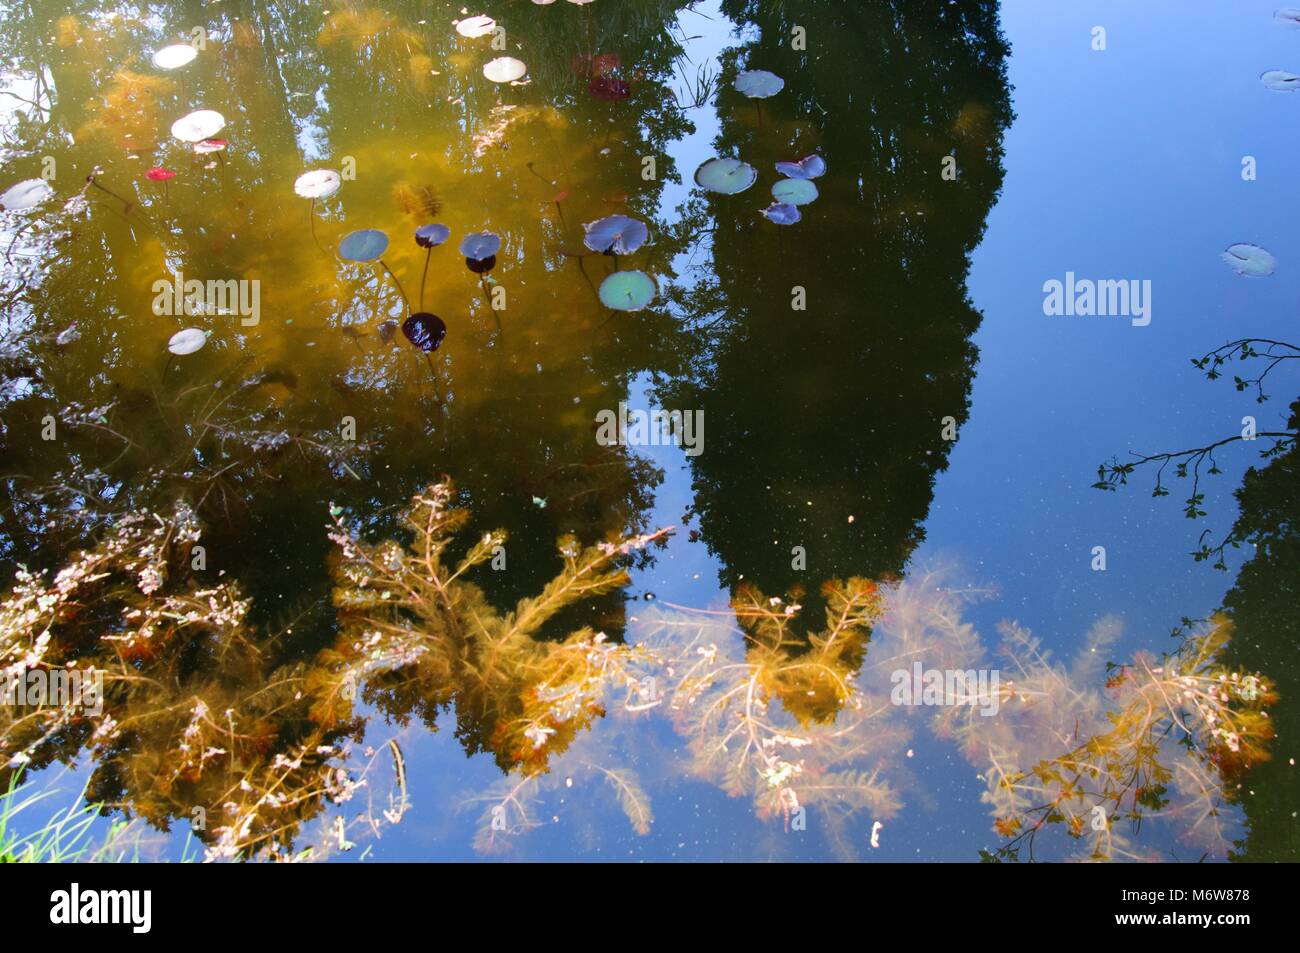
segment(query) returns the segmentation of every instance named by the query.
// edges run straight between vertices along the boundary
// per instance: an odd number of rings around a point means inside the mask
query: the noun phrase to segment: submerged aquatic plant
[[[95,760],[85,797],[126,807],[160,829],[198,818],[196,807],[217,816],[192,828],[212,860],[277,854],[291,844],[300,825],[334,802],[346,801],[365,781],[364,772],[349,771],[345,739],[357,731],[348,702],[331,694],[338,685],[318,668],[298,661],[275,667],[269,660],[277,632],[261,636],[246,623],[249,603],[230,582],[205,583],[194,571],[192,552],[200,537],[200,525],[188,506],[179,504],[170,511],[125,514],[94,546],[73,555],[53,577],[19,570],[9,595],[0,602],[0,673],[75,670],[85,678],[103,679],[98,704],[83,704],[83,698],[28,698],[26,705],[0,706],[0,766],[37,769],[89,747]],[[96,622],[88,625],[84,610],[93,605]]]
[[[501,530],[479,534],[460,558],[451,557],[452,544],[468,525],[469,513],[455,505],[455,489],[449,481],[432,486],[412,500],[402,522],[412,538],[407,547],[391,541],[372,545],[359,539],[336,510],[330,537],[339,549],[334,600],[344,632],[337,654],[342,663],[372,680],[376,694],[421,695],[428,713],[454,703],[461,735],[487,740],[501,768],[536,773],[604,711],[596,699],[603,686],[629,663],[599,634],[583,627],[559,641],[546,641],[547,624],[566,607],[627,586],[627,556],[666,537],[668,530],[584,547],[571,537],[559,539],[559,574],[538,593],[503,611],[491,605],[482,589],[469,579],[474,569],[492,559],[507,537]]]
[[[991,719],[954,707],[937,717],[940,728],[956,737],[976,765],[987,765],[985,801],[992,807],[995,831],[1007,839],[996,851],[982,853],[985,860],[1019,860],[1022,849],[1033,859],[1037,840],[1051,825],[1059,825],[1093,860],[1140,859],[1122,822],[1135,832],[1145,820],[1174,823],[1179,838],[1207,852],[1223,854],[1231,843],[1229,805],[1236,798],[1237,782],[1253,764],[1269,759],[1268,745],[1273,733],[1267,709],[1276,699],[1270,683],[1260,675],[1227,669],[1219,661],[1231,631],[1221,618],[1200,633],[1187,636],[1179,650],[1156,659],[1141,653],[1128,666],[1110,666],[1104,695],[1089,681],[1100,666],[1097,651],[1119,634],[1117,624],[1098,625],[1072,668],[1056,664],[1027,630],[1005,623],[1001,632],[1016,671],[1000,713]]]

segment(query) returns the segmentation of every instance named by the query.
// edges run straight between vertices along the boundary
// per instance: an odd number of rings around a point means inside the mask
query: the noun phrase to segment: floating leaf
[[[604,305],[612,309],[632,312],[642,310],[653,301],[657,293],[657,286],[653,278],[644,272],[632,270],[615,272],[607,277],[602,283],[599,290],[599,298]]]
[[[469,233],[463,240],[460,246],[460,253],[470,260],[484,261],[494,256],[499,250],[501,246],[501,238],[496,234],[489,231]]]
[[[0,206],[7,210],[19,210],[32,207],[46,200],[53,194],[53,190],[47,181],[41,178],[35,178],[22,181],[11,187],[0,196]]]
[[[437,316],[428,312],[417,312],[412,314],[403,322],[401,329],[406,338],[420,350],[427,353],[437,350],[447,333],[446,324]]]
[[[341,177],[339,173],[333,170],[323,169],[309,172],[299,176],[294,182],[294,192],[300,196],[313,199],[329,197],[338,191],[341,185]]]
[[[193,151],[197,154],[208,154],[223,151],[229,144],[227,140],[218,138],[210,138],[197,143],[193,147]]]
[[[150,169],[145,173],[145,177],[151,181],[168,181],[176,176],[176,172],[162,167],[155,167]]]
[[[757,169],[742,160],[731,158],[715,158],[707,161],[698,168],[695,174],[695,182],[705,189],[723,194],[737,194],[751,187],[757,179]]]
[[[527,72],[527,67],[522,61],[512,57],[499,57],[485,64],[483,68],[484,76],[492,82],[501,83],[515,82],[522,78]]]
[[[389,242],[388,236],[382,231],[374,229],[361,229],[348,234],[339,242],[339,254],[343,259],[356,262],[368,262],[379,258],[387,249]]]
[[[594,251],[619,255],[632,254],[646,243],[649,236],[648,227],[642,222],[623,215],[612,215],[583,226],[586,233],[584,240],[586,247]]]
[[[1266,88],[1276,91],[1291,92],[1300,89],[1300,76],[1284,70],[1269,70],[1262,74],[1260,78]]]
[[[797,179],[792,178],[781,180],[773,186],[771,191],[774,198],[778,203],[797,205],[809,204],[817,198],[819,193],[815,184],[807,179]]]
[[[434,223],[421,226],[415,230],[415,239],[418,246],[425,248],[432,248],[443,244],[450,236],[450,229],[443,224]]]
[[[186,65],[195,59],[197,55],[197,50],[189,44],[173,44],[160,49],[152,55],[152,62],[158,69],[171,70]]]
[[[784,86],[784,80],[775,74],[765,70],[749,70],[738,73],[734,85],[737,90],[749,98],[768,98],[781,91]]]
[[[816,179],[826,172],[826,164],[822,157],[815,155],[809,155],[795,162],[778,162],[775,166],[776,170],[783,175],[793,179]]]
[[[1231,246],[1222,253],[1222,259],[1240,275],[1250,277],[1266,277],[1272,275],[1276,269],[1277,260],[1270,252],[1256,245],[1241,243]]]
[[[167,347],[172,354],[179,355],[186,355],[196,352],[206,344],[207,335],[203,330],[196,328],[186,328],[173,335],[169,340]]]
[[[456,32],[465,38],[477,38],[493,34],[496,28],[496,22],[491,16],[481,15],[472,16],[456,22]]]
[[[466,265],[471,272],[481,275],[491,272],[496,263],[496,256],[492,255],[482,259],[466,258]]]
[[[799,222],[802,214],[796,205],[777,202],[760,212],[773,223],[780,225],[789,225]]]
[[[192,112],[173,123],[171,129],[172,136],[185,142],[196,143],[212,137],[225,126],[225,119],[221,114],[213,110],[202,109]]]

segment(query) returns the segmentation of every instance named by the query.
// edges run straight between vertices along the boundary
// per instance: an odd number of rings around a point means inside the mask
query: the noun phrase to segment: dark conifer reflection
[[[758,109],[724,83],[718,155],[741,157],[759,169],[759,182],[746,194],[694,204],[683,229],[697,235],[712,224],[712,275],[702,286],[680,289],[679,304],[693,316],[708,348],[688,381],[669,385],[663,405],[704,408],[708,450],[692,462],[702,535],[724,563],[724,581],[732,586],[742,575],[770,593],[821,578],[862,574],[875,578],[898,572],[922,534],[936,473],[944,469],[951,444],[943,435],[945,417],[964,423],[976,351],[969,340],[981,320],[965,291],[969,260],[1002,182],[1001,137],[1011,117],[1004,61],[1007,53],[994,2],[771,2],[726,0],[725,13],[756,32],[732,57],[732,68],[770,70],[785,79],[785,89]],[[776,177],[772,164],[815,152],[827,159],[828,173],[815,181],[821,194],[794,227],[782,229],[757,216]],[[809,53],[791,49],[795,26],[807,29]],[[957,181],[942,179],[942,159],[956,156]],[[791,566],[795,545],[807,548],[807,572]],[[807,311],[791,310],[795,287],[807,289]]]

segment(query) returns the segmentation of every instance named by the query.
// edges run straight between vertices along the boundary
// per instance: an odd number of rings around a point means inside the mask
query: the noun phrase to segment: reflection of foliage
[[[101,710],[75,697],[28,699],[28,705],[0,709],[0,755],[11,770],[70,758],[85,745],[94,751],[98,762],[88,785],[89,799],[135,812],[165,831],[174,819],[205,821],[194,826],[214,858],[278,853],[291,843],[300,823],[324,810],[324,801],[345,802],[363,782],[338,763],[347,756],[342,740],[360,730],[347,706],[325,707],[315,693],[319,677],[300,662],[276,667],[267,663],[275,639],[257,639],[244,622],[249,605],[232,583],[203,586],[189,572],[190,549],[200,536],[193,513],[181,505],[172,514],[139,513],[124,517],[98,545],[75,556],[52,578],[20,571],[15,587],[0,606],[0,657],[5,675],[58,668],[102,675],[104,687]]]
[[[825,629],[804,639],[789,631],[801,607],[747,588],[738,594],[729,610],[717,611],[655,606],[635,619],[636,646],[607,646],[600,679],[585,682],[589,699],[602,701],[606,692],[620,696],[611,708],[616,720],[602,726],[601,737],[585,738],[557,762],[550,777],[518,771],[466,803],[487,805],[475,844],[483,850],[500,849],[513,836],[538,826],[536,800],[548,789],[588,779],[601,782],[614,792],[635,833],[647,834],[653,814],[648,797],[632,770],[605,766],[645,759],[643,719],[649,711],[664,714],[687,744],[691,772],[731,794],[751,799],[759,816],[789,819],[809,806],[820,809],[833,838],[845,853],[853,853],[845,825],[858,811],[870,810],[875,818],[890,818],[902,804],[883,773],[882,756],[905,741],[904,727],[888,721],[888,697],[862,692],[855,680],[871,624],[882,606],[877,588],[863,579],[827,583],[823,593],[827,606]]]
[[[393,541],[371,546],[354,538],[338,515],[331,536],[340,551],[335,602],[344,623],[342,644],[336,653],[353,679],[391,673],[374,681],[373,695],[387,711],[409,710],[416,698],[426,721],[432,726],[438,709],[455,703],[460,737],[470,751],[491,749],[504,770],[522,766],[527,774],[543,771],[551,755],[564,749],[604,711],[599,701],[606,683],[626,684],[635,654],[607,642],[604,635],[583,627],[560,641],[543,641],[546,625],[567,607],[626,586],[625,556],[665,536],[659,533],[583,548],[571,536],[558,541],[563,570],[536,596],[522,599],[509,612],[499,613],[468,575],[504,550],[505,532],[486,532],[454,564],[444,556],[470,518],[466,510],[453,506],[454,489],[442,482],[414,499],[404,521],[413,538],[406,548]]]
[[[1191,520],[1208,515],[1202,507],[1205,500],[1201,487],[1202,468],[1207,475],[1222,474],[1215,457],[1216,450],[1241,442],[1265,437],[1272,443],[1257,453],[1262,460],[1275,460],[1294,451],[1300,431],[1300,400],[1292,405],[1286,430],[1266,430],[1229,436],[1203,446],[1154,454],[1133,454],[1134,459],[1123,462],[1114,459],[1099,466],[1094,488],[1113,492],[1128,483],[1128,478],[1139,468],[1156,465],[1154,497],[1169,496],[1169,491],[1163,481],[1167,469],[1172,466],[1175,477],[1192,480],[1188,495],[1184,503],[1184,513]],[[1249,338],[1230,342],[1191,361],[1211,381],[1221,378],[1229,361],[1262,361],[1265,367],[1253,378],[1234,373],[1233,379],[1237,392],[1255,388],[1257,403],[1269,400],[1262,387],[1264,379],[1283,362],[1300,358],[1300,348],[1285,342]],[[1226,570],[1225,552],[1228,548],[1237,549],[1256,540],[1239,522],[1220,542],[1211,546],[1206,540],[1209,530],[1202,533],[1193,557],[1199,562],[1214,559],[1214,568]]]
[[[1011,839],[984,859],[1017,860],[1026,845],[1033,860],[1036,836],[1049,824],[1062,824],[1070,837],[1088,840],[1091,859],[1138,858],[1117,821],[1129,820],[1135,832],[1147,818],[1177,822],[1180,836],[1209,852],[1226,850],[1224,807],[1233,799],[1236,783],[1251,765],[1268,759],[1267,745],[1273,733],[1266,709],[1275,699],[1270,684],[1259,676],[1228,669],[1221,661],[1230,627],[1220,619],[1208,631],[1187,635],[1181,649],[1157,661],[1141,654],[1128,666],[1111,666],[1106,696],[1087,684],[1097,667],[1098,651],[1119,633],[1115,623],[1100,623],[1070,669],[1053,662],[1034,636],[1014,625],[1003,625],[1006,649],[1020,674],[1002,686],[1003,707],[996,717],[982,717],[973,709],[947,709],[937,720],[942,732],[955,734],[974,763],[986,765],[986,798],[996,816],[995,831]]]
[[[703,346],[690,354],[688,371],[664,382],[661,405],[701,408],[710,422],[709,451],[690,461],[700,532],[721,563],[721,578],[729,591],[744,576],[767,591],[786,592],[808,572],[816,579],[897,575],[923,534],[937,472],[944,470],[953,441],[944,435],[946,417],[956,429],[965,423],[976,350],[970,339],[982,319],[965,291],[969,260],[1003,180],[1001,135],[1012,117],[1004,63],[1008,52],[994,0],[955,4],[934,0],[880,2],[723,0],[722,12],[745,28],[722,60],[716,154],[741,157],[763,173],[763,185],[733,199],[695,193],[682,207],[673,242],[692,248],[693,272],[667,293]],[[775,162],[822,155],[829,166],[799,226],[783,230],[756,214]],[[767,69],[784,78],[786,87],[759,110],[731,87],[737,69]],[[819,30],[816,56],[788,42],[794,28],[814,22]],[[955,181],[944,180],[941,162],[951,154],[962,171]],[[794,546],[806,548],[806,567],[791,565]]]

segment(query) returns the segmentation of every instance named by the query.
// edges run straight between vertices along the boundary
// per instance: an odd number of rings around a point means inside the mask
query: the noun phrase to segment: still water
[[[236,1],[155,5],[3,1],[1,190],[6,191],[0,368],[0,568],[6,583],[0,661],[12,677],[74,671],[102,689],[92,698],[23,697],[0,708],[2,775],[104,806],[95,844],[149,858],[744,860],[1300,860],[1298,569],[1296,242],[1289,171],[1299,106],[1284,70],[1300,70],[1300,30],[1266,2],[1055,2],[756,0],[319,4]],[[10,822],[21,835],[49,819],[43,802]]]

